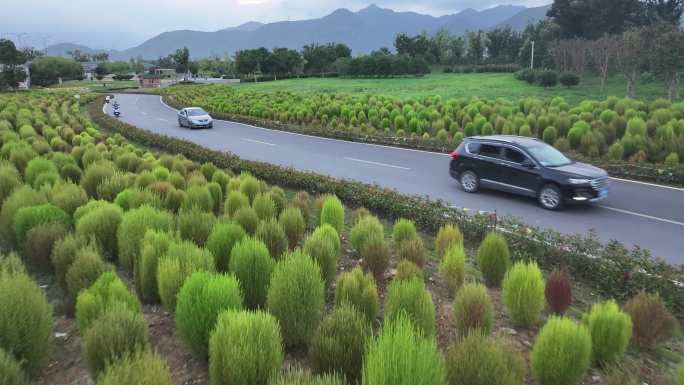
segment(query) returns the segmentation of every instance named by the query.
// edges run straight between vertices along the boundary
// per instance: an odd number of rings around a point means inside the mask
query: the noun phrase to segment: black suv
[[[451,153],[450,175],[459,182],[464,191],[473,193],[482,187],[496,189],[537,198],[542,207],[552,210],[560,209],[564,203],[574,202],[579,203],[593,202],[608,197],[608,177],[605,170],[586,164],[572,161],[553,147],[535,138],[515,136],[496,135],[494,136],[479,136],[466,138],[456,150]]]

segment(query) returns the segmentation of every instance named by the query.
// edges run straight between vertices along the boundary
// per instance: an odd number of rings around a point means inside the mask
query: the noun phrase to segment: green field
[[[620,97],[625,97],[626,84],[622,76],[615,76],[609,79],[605,93],[601,93],[599,79],[595,77],[586,76],[580,85],[570,89],[560,86],[546,89],[515,79],[512,74],[487,74],[431,74],[424,77],[412,78],[372,79],[314,78],[281,80],[254,84],[250,83],[239,85],[247,89],[272,92],[279,91],[288,91],[302,93],[336,92],[380,94],[408,99],[439,95],[444,98],[455,97],[472,97],[517,99],[523,97],[535,96],[541,98],[550,98],[558,95],[563,96],[572,106],[586,99],[603,99],[607,96],[614,95]],[[638,97],[650,100],[665,96],[664,86],[659,80],[640,85],[637,87]]]
[[[58,84],[48,87],[51,88],[85,88],[90,91],[94,91],[110,89],[135,88],[139,87],[139,82],[135,80],[120,80],[122,81],[104,80],[100,81],[96,80],[71,80],[62,82],[62,85]]]

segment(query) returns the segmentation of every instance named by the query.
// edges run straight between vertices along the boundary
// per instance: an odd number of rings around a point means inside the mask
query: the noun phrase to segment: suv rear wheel
[[[550,210],[557,210],[561,208],[563,203],[562,193],[559,188],[555,185],[551,184],[547,184],[542,187],[539,193],[538,198],[540,205],[544,208]]]
[[[466,192],[470,193],[474,193],[478,191],[479,187],[479,178],[476,173],[470,170],[465,170],[467,171],[462,172],[460,176],[460,182],[462,189]]]

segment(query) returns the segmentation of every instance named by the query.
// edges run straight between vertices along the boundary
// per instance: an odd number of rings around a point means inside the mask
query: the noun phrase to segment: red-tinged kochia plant
[[[569,275],[565,271],[559,270],[555,270],[547,277],[545,289],[545,297],[550,309],[557,314],[563,314],[573,302],[572,291]]]

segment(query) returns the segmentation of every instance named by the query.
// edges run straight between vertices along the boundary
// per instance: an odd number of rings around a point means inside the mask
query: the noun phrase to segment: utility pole
[[[531,61],[530,68],[533,69],[534,69],[534,53],[535,41],[532,41],[531,44]]]

